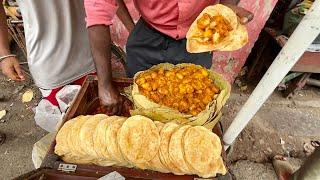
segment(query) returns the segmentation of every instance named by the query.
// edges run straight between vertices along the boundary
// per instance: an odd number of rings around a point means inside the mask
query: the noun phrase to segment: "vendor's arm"
[[[252,13],[249,11],[245,10],[245,9],[238,6],[237,5],[239,1],[240,0],[220,0],[220,3],[225,5],[232,9],[237,14],[240,19],[240,23],[242,24],[246,24],[252,20],[253,18],[253,13]]]
[[[123,0],[117,0],[118,5],[119,7],[117,11],[117,15],[122,22],[125,26],[129,32],[129,33],[133,30],[134,26],[134,23],[132,17],[131,17],[127,8]]]
[[[12,80],[19,81],[25,80],[24,74],[20,67],[18,59],[15,57],[10,57],[3,59],[0,63],[0,68],[2,71],[2,73]],[[7,23],[6,19],[6,15],[4,9],[2,5],[0,5],[0,57],[2,57],[11,54],[8,39],[9,39]]]
[[[85,5],[87,18],[86,18],[88,30],[91,49],[98,76],[98,81],[99,95],[101,103],[109,108],[112,113],[117,114],[121,113],[122,98],[120,94],[116,88],[112,83],[111,55],[111,43],[110,30],[109,26],[112,24],[112,20],[117,11],[117,7],[115,1],[99,0],[85,0]]]

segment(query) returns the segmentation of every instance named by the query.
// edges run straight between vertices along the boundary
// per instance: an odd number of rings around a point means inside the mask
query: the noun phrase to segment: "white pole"
[[[256,113],[281,81],[299,59],[308,47],[320,33],[320,0],[316,0],[313,5],[309,11],[302,20],[278,55],[255,89],[252,93],[247,101],[237,115],[228,129],[224,135],[223,140],[225,144],[224,148],[227,150],[229,146],[233,143],[235,139],[245,127],[251,119]]]

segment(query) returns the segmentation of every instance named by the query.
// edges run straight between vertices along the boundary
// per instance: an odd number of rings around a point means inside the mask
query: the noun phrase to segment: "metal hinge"
[[[77,168],[77,165],[73,164],[60,163],[58,169],[59,171],[68,172],[75,172]]]

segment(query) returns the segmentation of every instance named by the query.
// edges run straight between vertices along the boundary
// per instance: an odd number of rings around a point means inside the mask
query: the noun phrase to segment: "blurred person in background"
[[[95,66],[91,54],[85,22],[85,13],[82,0],[26,0],[17,0],[21,13],[23,19],[27,52],[27,59],[30,72],[35,83],[40,89],[46,102],[55,107],[59,107],[57,102],[56,95],[65,85],[72,84],[82,85],[85,77],[89,74],[95,72]],[[8,33],[6,15],[3,7],[1,5],[0,10],[0,68],[3,74],[12,80],[17,81],[24,81],[26,76],[20,66],[17,57],[10,50],[8,39]]]

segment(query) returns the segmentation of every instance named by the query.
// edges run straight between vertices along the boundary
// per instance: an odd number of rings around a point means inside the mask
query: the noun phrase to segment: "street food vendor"
[[[213,0],[209,1],[205,0],[191,1],[181,1],[171,0],[173,1],[157,0],[150,1],[142,0],[134,0],[135,5],[141,16],[139,20],[135,25],[123,1],[124,0],[85,0],[86,18],[89,35],[89,39],[97,71],[99,83],[99,94],[101,103],[107,106],[116,114],[121,112],[121,107],[122,99],[119,93],[111,82],[111,78],[110,45],[111,41],[110,34],[110,26],[115,15],[116,14],[124,24],[130,33],[128,38],[126,47],[127,57],[127,72],[129,77],[133,77],[136,72],[147,69],[154,65],[165,62],[169,62],[174,64],[183,63],[192,63],[201,65],[209,69],[212,64],[212,54],[209,52],[192,54],[187,52],[186,47],[186,34],[190,26],[204,8],[208,6],[220,2]],[[234,5],[238,2],[231,0],[221,0],[221,3],[227,5],[239,15],[246,11]],[[246,19],[242,18],[242,24]]]

